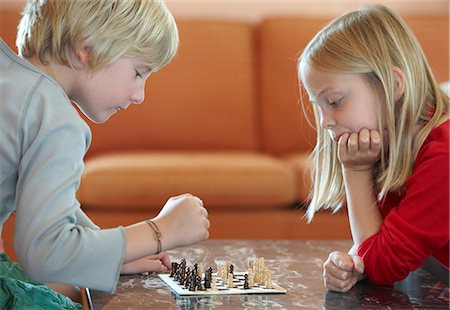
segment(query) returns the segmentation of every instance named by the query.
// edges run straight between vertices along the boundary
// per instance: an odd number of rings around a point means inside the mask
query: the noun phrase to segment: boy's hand
[[[182,195],[170,198],[160,212],[153,220],[160,229],[162,236],[161,240],[163,249],[173,248],[180,246],[186,246],[201,241],[206,240],[209,236],[208,230],[210,226],[207,210],[204,208],[203,203],[199,198],[190,194],[184,194]]]
[[[363,278],[364,268],[364,264],[363,259],[359,256],[353,255],[343,252],[335,251],[330,254],[323,266],[323,270],[324,284],[326,288],[332,291],[344,293],[350,290],[357,282]]]
[[[171,264],[170,259],[166,251],[155,255],[153,255],[122,265],[121,274],[133,274],[147,272],[165,272],[171,269]]]
[[[342,165],[346,168],[357,171],[371,170],[380,158],[381,154],[381,140],[379,131],[373,130],[370,131],[364,127],[359,133],[344,133],[340,138],[338,142],[338,157]]]

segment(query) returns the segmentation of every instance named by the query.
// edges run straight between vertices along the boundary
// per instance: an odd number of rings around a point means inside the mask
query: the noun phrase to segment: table
[[[188,262],[201,264],[206,267],[211,266],[216,267],[214,262],[229,259],[233,262],[236,270],[247,270],[247,257],[264,257],[266,264],[272,272],[272,280],[287,290],[287,294],[275,295],[246,295],[195,297],[180,297],[173,293],[159,278],[156,274],[143,275],[121,276],[114,295],[92,291],[94,309],[270,309],[386,309],[449,309],[449,287],[435,278],[425,270],[420,269],[411,273],[407,279],[397,283],[392,287],[377,287],[366,280],[359,283],[349,292],[345,294],[330,292],[323,286],[322,273],[322,266],[329,253],[335,250],[346,251],[351,247],[351,241],[249,240],[209,240],[193,246],[168,251],[173,261],[186,258]]]

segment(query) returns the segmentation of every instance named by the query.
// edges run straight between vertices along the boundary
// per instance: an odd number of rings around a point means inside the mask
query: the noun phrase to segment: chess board
[[[227,283],[223,283],[220,277],[217,278],[216,289],[207,289],[203,291],[190,291],[184,286],[178,283],[171,278],[169,274],[159,274],[159,276],[163,282],[179,296],[201,296],[224,295],[234,295],[257,294],[286,294],[287,292],[285,289],[275,283],[272,282],[273,288],[269,289],[262,285],[258,285],[252,286],[248,289],[244,289],[244,272],[236,272],[233,281],[235,288],[230,288]],[[213,273],[214,277],[218,274]]]

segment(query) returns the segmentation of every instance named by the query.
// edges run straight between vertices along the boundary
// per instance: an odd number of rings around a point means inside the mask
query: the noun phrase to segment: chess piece
[[[211,280],[212,275],[213,271],[213,268],[211,267],[208,268],[209,279]]]
[[[212,276],[211,285],[211,289],[213,290],[217,290],[217,278],[216,276]]]
[[[266,275],[266,285],[265,283],[266,288],[271,289],[275,288],[274,287],[272,283],[272,272],[269,270],[267,270]]]
[[[248,277],[249,286],[251,287],[255,286],[254,273],[250,272],[252,273],[249,273],[249,279]]]
[[[249,281],[248,277],[249,278],[248,274],[245,274],[244,277],[244,289],[249,289]]]
[[[231,273],[230,276],[228,278],[228,286],[229,288],[233,288],[235,287],[234,284],[233,277]]]
[[[172,265],[172,269],[170,275],[171,278],[174,278],[177,272],[178,267],[178,263],[174,262],[172,262],[171,265]]]
[[[198,274],[201,278],[204,272],[203,267],[202,265],[198,265],[197,275]]]
[[[188,287],[189,291],[195,291],[195,287],[192,282],[191,282]]]
[[[210,278],[205,277],[204,284],[205,289],[207,289],[211,288],[211,280],[208,279]]]

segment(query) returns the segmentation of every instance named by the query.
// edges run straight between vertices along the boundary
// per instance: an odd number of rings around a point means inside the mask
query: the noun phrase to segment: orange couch
[[[113,116],[106,124],[98,125],[90,123],[93,138],[78,196],[83,208],[96,223],[104,227],[129,224],[155,215],[170,196],[190,192],[201,197],[209,211],[211,222],[211,238],[294,239],[337,239],[350,237],[347,218],[343,213],[332,215],[328,212],[320,212],[310,226],[302,217],[305,211],[295,208],[306,201],[309,185],[305,173],[305,158],[314,145],[314,131],[309,125],[299,104],[296,64],[298,54],[318,30],[329,21],[324,18],[299,17],[267,19],[258,24],[214,21],[178,21],[181,43],[178,54],[171,64],[150,78],[147,86],[145,103]],[[448,39],[448,18],[432,16],[409,16],[408,19],[422,44],[439,81],[449,80]],[[2,10],[0,23],[2,37],[12,45],[18,13]]]

